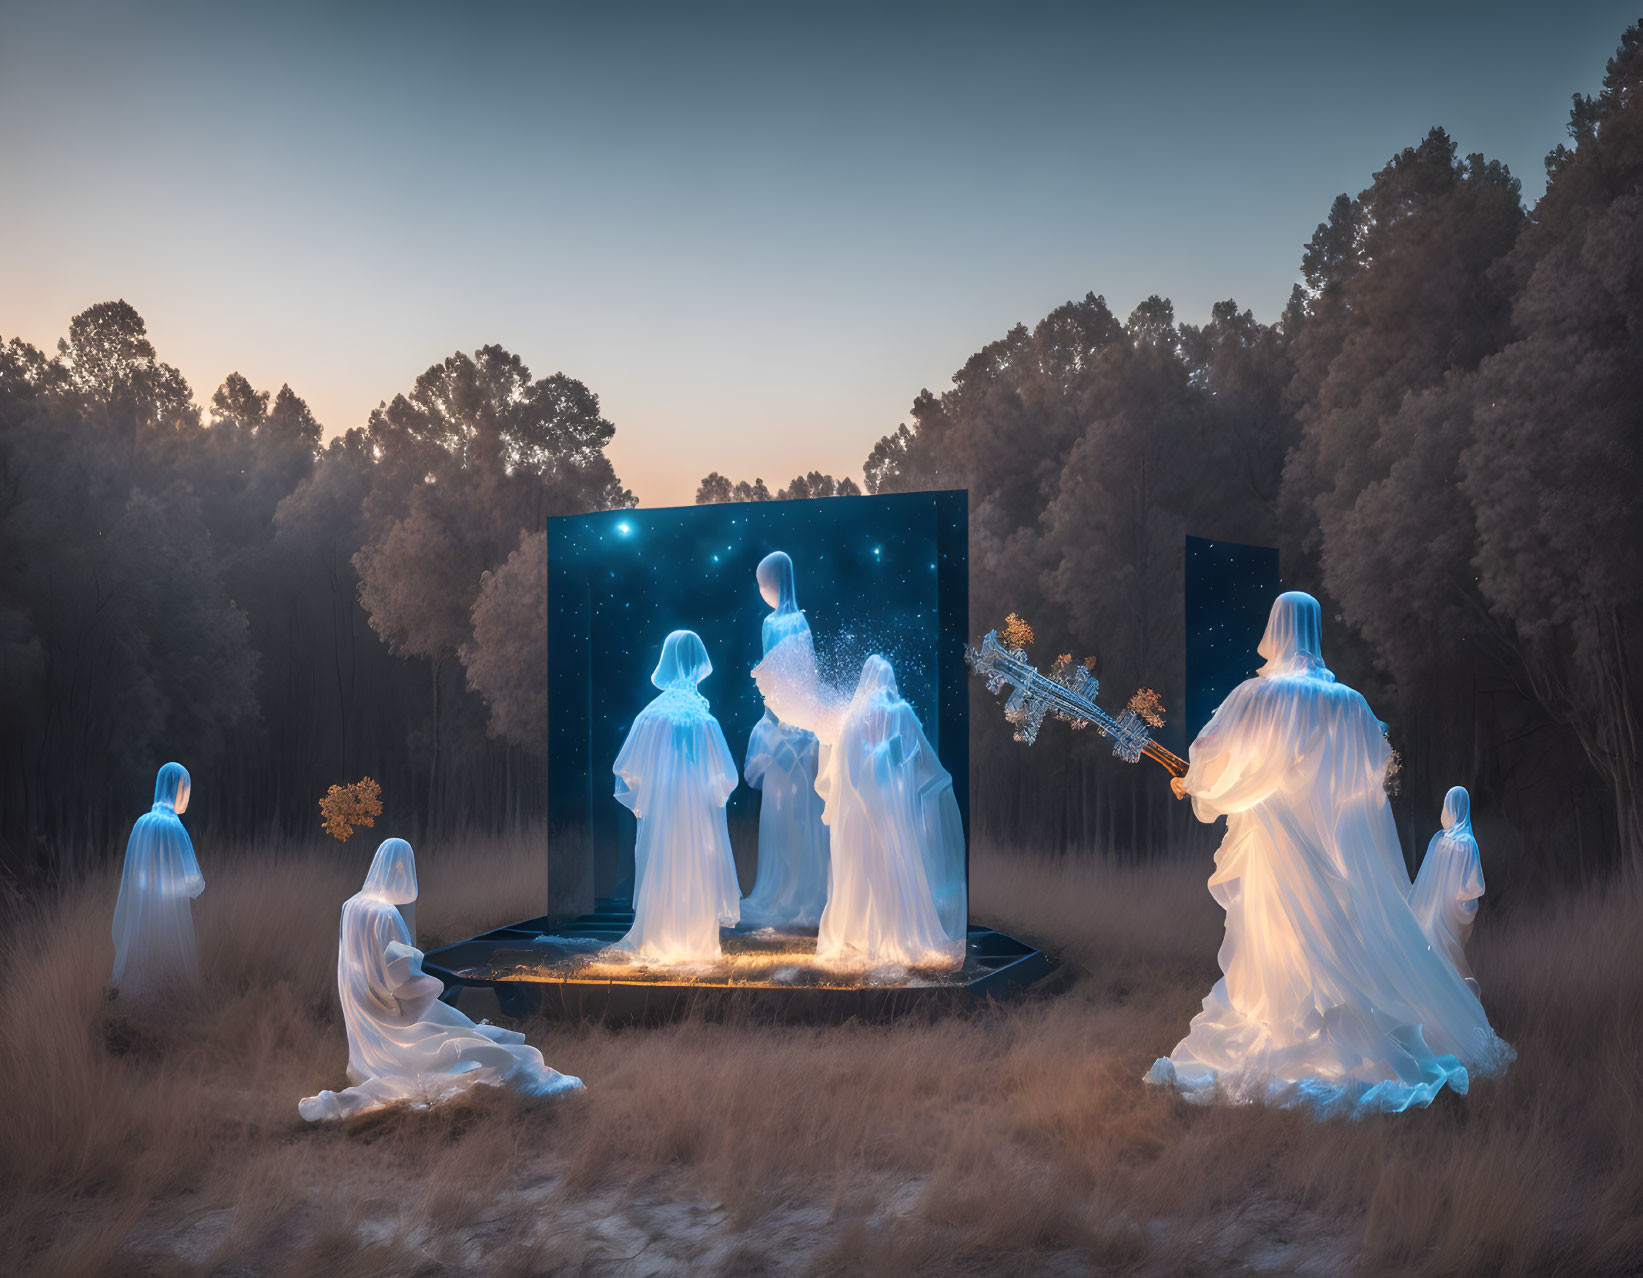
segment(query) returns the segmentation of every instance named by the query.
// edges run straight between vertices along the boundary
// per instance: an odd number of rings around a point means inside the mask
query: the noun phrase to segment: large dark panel
[[[613,798],[611,766],[634,716],[657,693],[648,680],[667,632],[682,627],[701,635],[715,670],[701,686],[739,764],[763,706],[749,672],[759,658],[763,604],[755,580],[755,566],[770,550],[785,550],[794,560],[799,604],[808,616],[825,674],[851,683],[871,652],[886,655],[953,780],[968,835],[968,691],[962,644],[968,632],[967,493],[957,491],[596,513],[548,520],[549,918],[566,919],[631,895],[634,820]],[[756,819],[758,794],[742,785],[727,804],[733,830]]]
[[[1234,686],[1253,675],[1261,662],[1256,652],[1273,600],[1282,590],[1277,549],[1188,536],[1185,543],[1186,704],[1186,741],[1191,742]]]

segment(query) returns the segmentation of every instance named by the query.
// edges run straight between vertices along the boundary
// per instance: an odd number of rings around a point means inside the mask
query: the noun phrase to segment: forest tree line
[[[1226,300],[1202,327],[1177,322],[1167,299],[1150,297],[1121,320],[1093,293],[1011,331],[967,360],[943,394],[920,393],[905,424],[876,443],[863,468],[868,493],[962,486],[971,492],[972,621],[979,631],[1016,611],[1038,630],[1037,656],[1095,652],[1103,685],[1119,704],[1138,685],[1156,686],[1177,713],[1184,704],[1183,540],[1187,534],[1280,547],[1285,581],[1325,602],[1327,660],[1372,699],[1404,761],[1396,807],[1407,848],[1418,854],[1449,784],[1472,786],[1482,827],[1527,870],[1577,875],[1607,868],[1617,853],[1643,871],[1643,634],[1643,33],[1627,30],[1596,97],[1575,96],[1566,143],[1546,157],[1547,189],[1531,210],[1505,164],[1458,150],[1441,128],[1392,157],[1357,196],[1339,195],[1307,245],[1288,307],[1271,326]],[[1041,840],[1143,847],[1181,838],[1193,823],[1153,774],[1115,764],[1099,737],[1048,733],[1032,751],[1011,744],[999,711],[974,699],[975,750],[989,783],[974,790],[978,822]],[[697,500],[720,499],[729,482],[711,475]]]
[[[1458,150],[1441,128],[1394,156],[1356,197],[1340,195],[1305,248],[1291,302],[1273,325],[1228,300],[1201,327],[1178,322],[1168,300],[1152,296],[1122,320],[1094,293],[1008,332],[963,363],[947,391],[918,395],[907,422],[875,444],[863,468],[868,493],[960,486],[970,490],[973,620],[982,629],[1014,610],[1034,623],[1040,656],[1093,653],[1107,690],[1155,686],[1173,711],[1183,706],[1182,542],[1186,534],[1280,546],[1286,582],[1324,600],[1330,665],[1369,696],[1407,762],[1397,809],[1407,845],[1433,823],[1446,785],[1472,786],[1481,824],[1530,872],[1590,873],[1643,859],[1639,745],[1643,571],[1643,37],[1629,29],[1596,97],[1579,97],[1532,210],[1504,164]],[[326,787],[367,774],[380,781],[393,827],[418,832],[540,819],[544,802],[546,516],[634,504],[605,454],[614,430],[592,389],[561,372],[541,378],[499,345],[453,354],[331,441],[291,387],[268,391],[230,373],[205,404],[150,344],[138,311],[119,300],[77,314],[54,354],[12,337],[0,349],[0,853],[14,879],[50,872],[56,848],[109,846],[146,802],[158,762],[177,757],[195,773],[195,820],[234,836],[313,834]],[[1148,849],[1185,836],[1191,818],[1155,775],[1115,762],[1089,733],[1018,747],[979,688],[975,702],[975,824],[1046,842]],[[780,487],[706,476],[698,501],[851,495],[856,483],[814,471]]]

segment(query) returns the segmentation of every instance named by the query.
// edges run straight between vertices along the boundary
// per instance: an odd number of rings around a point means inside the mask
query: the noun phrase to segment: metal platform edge
[[[967,948],[984,971],[963,984],[934,986],[870,986],[861,988],[740,986],[634,981],[528,981],[463,977],[457,971],[475,966],[497,948],[528,947],[543,934],[579,939],[619,939],[632,923],[632,913],[600,903],[593,912],[554,927],[545,916],[508,925],[426,952],[422,970],[442,981],[444,1002],[488,1011],[491,996],[502,1016],[521,1019],[535,1015],[580,1022],[659,1023],[693,1014],[717,1016],[738,1012],[775,1020],[810,1023],[894,1019],[899,1016],[961,1011],[983,1003],[1012,1001],[1056,969],[1057,963],[1042,951],[997,929],[971,923],[967,931]]]

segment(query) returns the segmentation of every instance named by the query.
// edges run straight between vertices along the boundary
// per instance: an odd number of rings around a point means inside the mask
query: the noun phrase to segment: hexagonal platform
[[[599,902],[596,911],[550,929],[545,918],[526,921],[427,952],[423,970],[445,982],[445,999],[468,1006],[494,995],[499,1012],[512,1018],[540,1014],[559,1018],[621,1023],[666,1021],[687,1014],[723,1015],[749,1013],[783,1021],[832,1022],[958,1010],[982,1000],[1008,1000],[1052,971],[1055,965],[1041,951],[991,928],[970,926],[963,967],[950,972],[890,968],[844,973],[814,963],[815,932],[738,927],[723,933],[724,963],[683,972],[656,969],[599,954],[630,929],[634,915],[624,902]]]

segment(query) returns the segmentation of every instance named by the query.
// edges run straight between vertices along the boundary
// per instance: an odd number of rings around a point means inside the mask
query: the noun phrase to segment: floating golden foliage
[[[1070,654],[1066,653],[1058,655],[1051,667],[1049,672],[1052,677],[1060,674],[1071,666],[1072,659]]]
[[[1092,655],[1086,657],[1081,663],[1087,671],[1093,674],[1095,670],[1098,660],[1096,656]]]
[[[1166,710],[1161,698],[1155,690],[1148,688],[1141,688],[1131,697],[1126,708],[1133,712],[1150,725],[1156,728],[1164,726]]]
[[[373,826],[374,818],[382,814],[381,791],[379,783],[367,776],[357,782],[344,786],[332,785],[319,802],[325,830],[340,842],[346,842],[356,827],[369,828]]]
[[[1013,612],[1006,616],[1003,632],[1003,638],[1008,646],[1015,649],[1022,649],[1033,643],[1035,636],[1030,624]]]
[[[1402,761],[1401,756],[1396,749],[1392,749],[1387,760],[1383,777],[1383,786],[1389,797],[1397,797],[1401,791],[1401,783]]]

